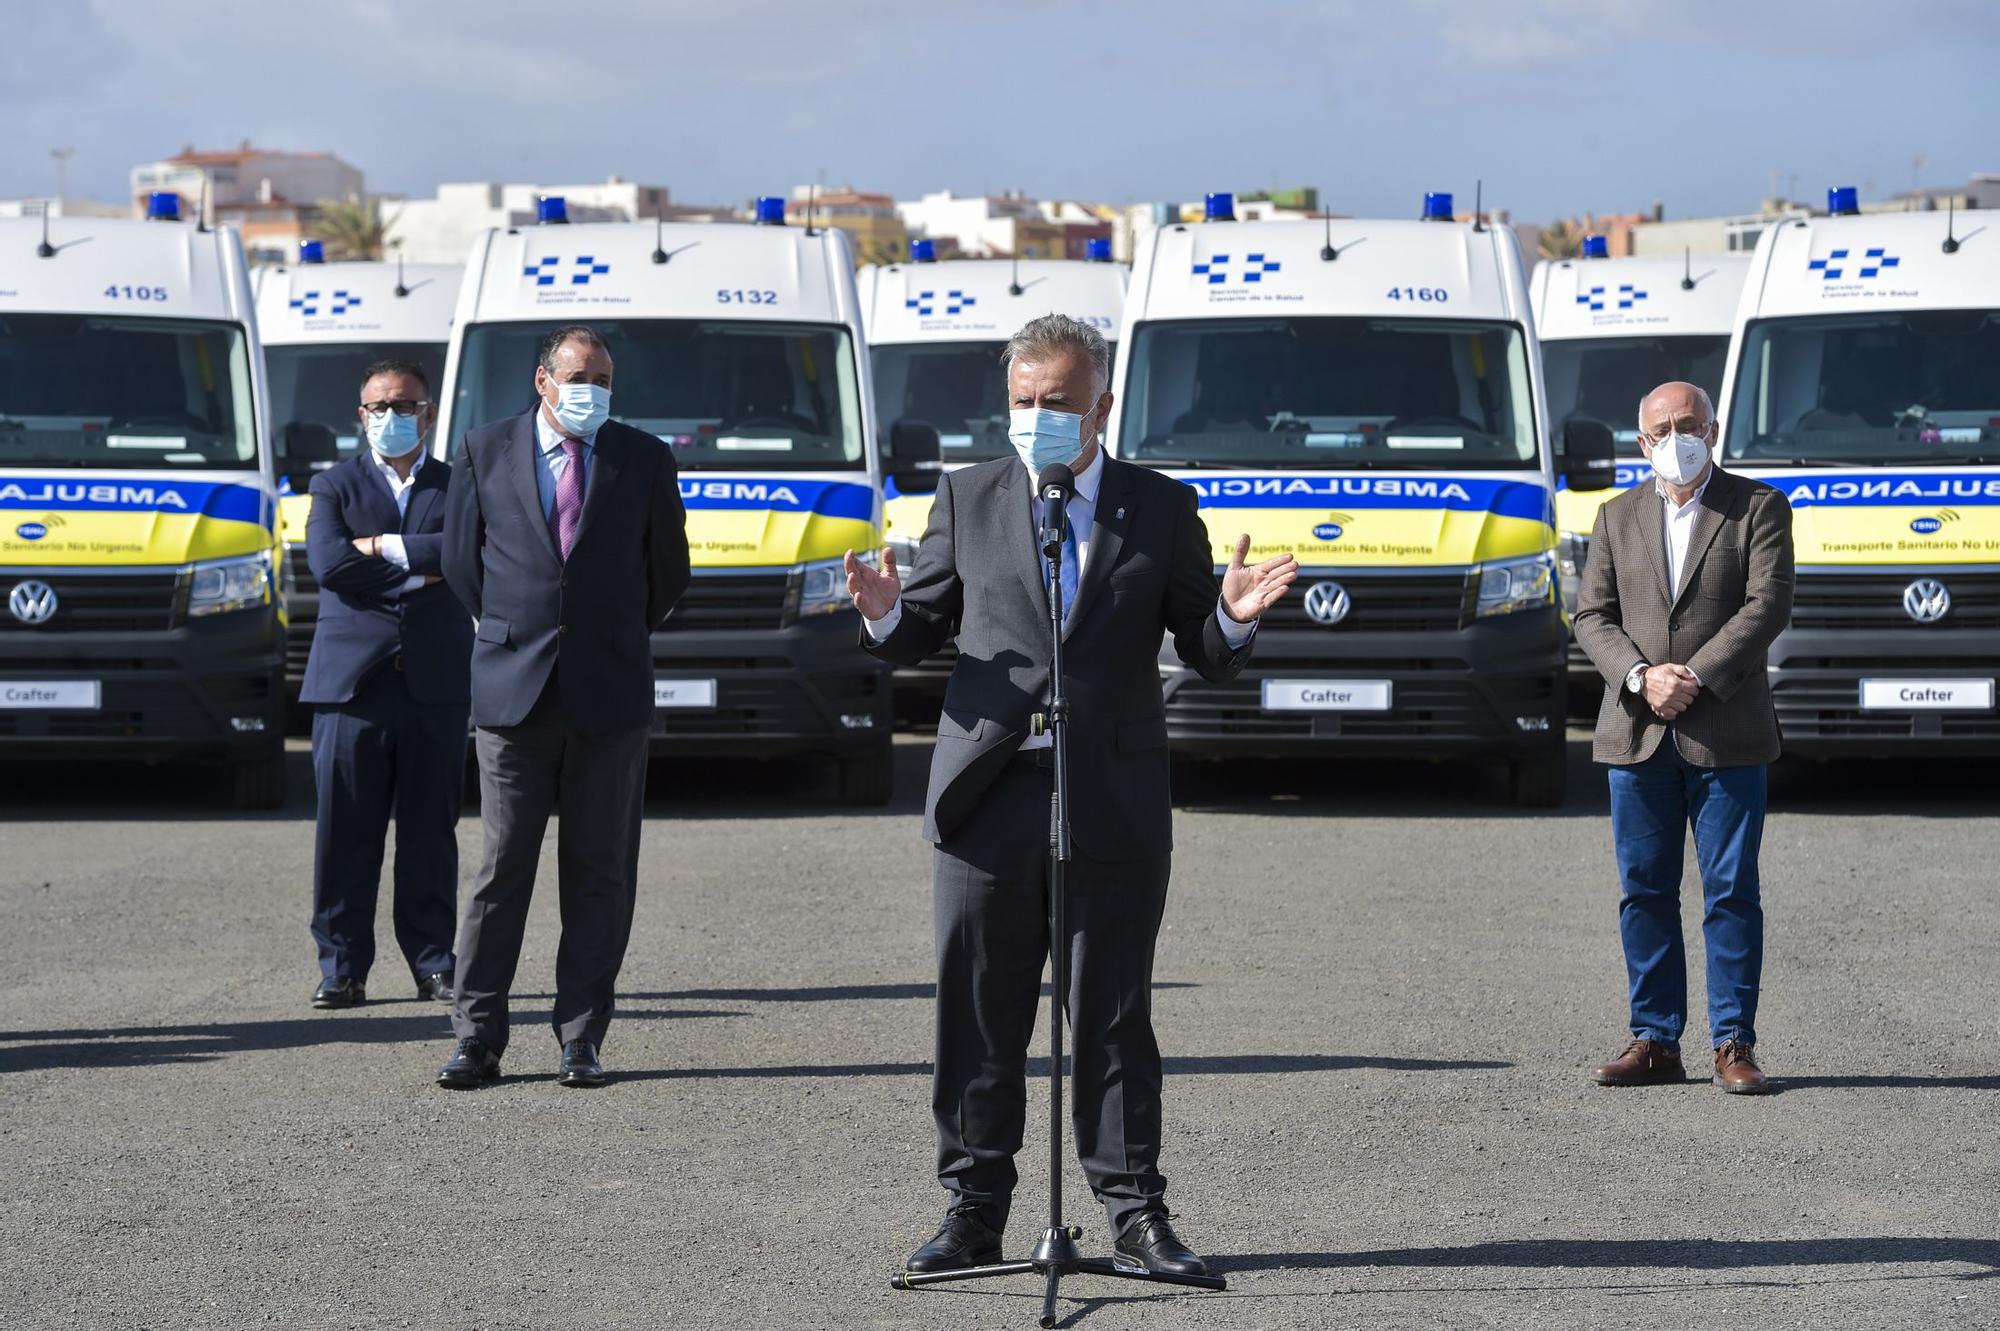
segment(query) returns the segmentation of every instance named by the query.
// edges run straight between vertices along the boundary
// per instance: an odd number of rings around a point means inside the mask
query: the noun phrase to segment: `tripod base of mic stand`
[[[1028,1260],[933,1272],[899,1272],[890,1279],[893,1289],[916,1289],[932,1285],[1025,1274],[1041,1274],[1046,1280],[1045,1296],[1039,1326],[1052,1329],[1057,1323],[1056,1304],[1060,1279],[1067,1275],[1081,1274],[1218,1291],[1227,1289],[1226,1278],[1153,1272],[1080,1256],[1075,1240],[1082,1234],[1079,1226],[1046,1229]]]

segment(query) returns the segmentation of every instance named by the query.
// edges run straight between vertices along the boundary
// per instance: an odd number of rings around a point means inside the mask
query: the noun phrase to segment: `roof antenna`
[[[42,212],[42,238],[36,249],[37,256],[45,259],[55,257],[57,251],[49,242],[49,218],[50,204],[45,200]]]
[[[651,261],[655,264],[664,264],[668,262],[670,257],[663,249],[663,220],[656,216],[656,243],[651,255]]]
[[[399,252],[397,258],[398,274],[397,283],[393,293],[400,298],[406,297],[411,293],[405,282],[404,256]]]
[[[1684,275],[1680,285],[1682,290],[1691,290],[1695,289],[1696,284],[1691,275],[1691,246],[1684,247]]]
[[[809,238],[817,235],[814,224],[814,209],[816,201],[817,181],[809,187],[809,193],[806,214],[806,224],[805,233]]]
[[[209,229],[206,224],[206,198],[209,180],[208,173],[204,171],[201,178],[201,186],[196,219],[196,229],[198,233],[206,233]]]
[[[1010,295],[1018,297],[1023,294],[1024,289],[1019,282],[1019,237],[1017,228],[1014,247],[1011,255],[1012,263],[1010,282],[1008,290]]]
[[[1338,251],[1331,245],[1331,218],[1330,209],[1323,204],[1322,211],[1325,233],[1323,246],[1320,252],[1320,258],[1324,261],[1335,261],[1338,257]]]
[[[1475,180],[1475,210],[1471,229],[1476,233],[1484,232],[1486,228],[1483,224],[1482,202],[1483,198],[1483,180]]]
[[[1947,236],[1942,243],[1942,252],[1948,255],[1957,252],[1960,246],[1959,242],[1955,237],[1955,197],[1950,197],[1948,201],[1948,217]]]

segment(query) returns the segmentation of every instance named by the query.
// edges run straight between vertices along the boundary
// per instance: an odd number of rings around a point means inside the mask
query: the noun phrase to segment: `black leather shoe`
[[[604,1086],[607,1079],[598,1057],[595,1045],[590,1040],[572,1040],[563,1046],[558,1081],[560,1085],[573,1088],[592,1088]]]
[[[312,996],[311,1005],[317,1009],[337,1009],[358,1006],[365,1002],[365,984],[346,976],[337,976],[323,980]]]
[[[467,1038],[459,1040],[454,1056],[439,1071],[436,1084],[447,1089],[472,1089],[497,1079],[500,1074],[500,1057],[477,1038]]]
[[[1204,1276],[1209,1274],[1206,1264],[1180,1241],[1163,1212],[1146,1212],[1128,1226],[1114,1245],[1114,1266],[1123,1270],[1190,1276]]]
[[[444,971],[423,976],[417,983],[417,998],[449,1003],[454,999],[453,976],[452,972]]]
[[[905,1262],[904,1271],[923,1272],[960,1269],[998,1263],[1001,1259],[1001,1233],[989,1227],[979,1216],[977,1206],[959,1205],[948,1209],[943,1223],[933,1238],[914,1252]]]

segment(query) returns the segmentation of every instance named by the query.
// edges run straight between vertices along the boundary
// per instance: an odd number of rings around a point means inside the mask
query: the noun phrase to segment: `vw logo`
[[[1337,625],[1348,616],[1352,608],[1352,600],[1346,589],[1336,582],[1324,581],[1315,584],[1306,592],[1303,605],[1308,616],[1317,623],[1328,626]]]
[[[1944,618],[1951,606],[1951,596],[1945,585],[1936,579],[1924,578],[1911,583],[1904,591],[1902,601],[1906,614],[1917,623],[1936,623]]]
[[[9,608],[14,617],[23,624],[38,625],[48,621],[57,609],[58,599],[54,589],[47,584],[37,580],[24,580],[12,589],[8,599]]]

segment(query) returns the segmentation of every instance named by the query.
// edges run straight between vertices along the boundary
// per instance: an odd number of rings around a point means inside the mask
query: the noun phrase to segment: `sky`
[[[538,0],[0,0],[0,197],[48,194],[56,185],[51,149],[67,148],[70,194],[122,201],[132,166],[193,146],[329,150],[365,171],[369,190],[428,196],[443,181],[585,182],[617,175],[669,188],[677,202],[731,204],[817,180],[910,197],[934,189],[1126,201],[1196,199],[1207,190],[1317,185],[1328,207],[1354,215],[1411,216],[1426,190],[1453,190],[1466,208],[1480,179],[1486,202],[1527,220],[1664,207],[1669,218],[1750,211],[1774,189],[1817,200],[1829,184],[1857,184],[1866,199],[2000,170],[2000,4],[1992,0],[1596,0],[928,0]]]

